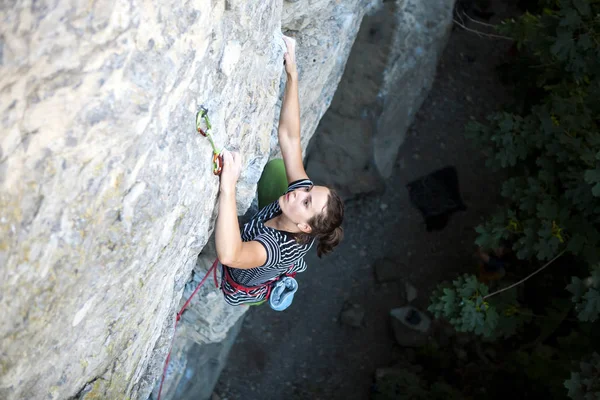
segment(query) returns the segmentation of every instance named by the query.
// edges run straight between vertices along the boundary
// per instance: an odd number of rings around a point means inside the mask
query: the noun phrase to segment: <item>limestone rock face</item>
[[[365,18],[349,58],[343,79],[334,97],[330,108],[321,120],[310,146],[307,162],[307,172],[316,182],[336,188],[345,199],[359,194],[375,191],[381,187],[382,181],[390,175],[406,132],[432,85],[438,60],[445,46],[451,25],[454,0],[396,0],[386,2],[374,12]]]
[[[164,0],[26,1],[3,3],[0,7],[0,106],[2,113],[0,144],[0,304],[4,322],[0,327],[0,399],[147,398],[158,379],[173,335],[174,315],[183,302],[182,295],[200,253],[211,236],[216,214],[218,179],[211,171],[211,148],[207,140],[195,132],[195,113],[202,104],[209,109],[216,145],[242,152],[244,169],[238,185],[238,213],[243,214],[253,200],[259,176],[269,156],[277,156],[275,130],[283,78],[281,30],[297,38],[304,149],[333,96],[364,13],[372,6],[372,2],[323,0],[307,2],[255,1]],[[213,288],[205,288],[183,323],[185,340],[212,342],[223,339],[245,309],[228,307]]]

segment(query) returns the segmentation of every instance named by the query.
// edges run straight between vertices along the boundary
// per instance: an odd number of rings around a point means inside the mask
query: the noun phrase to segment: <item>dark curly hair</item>
[[[343,229],[341,226],[344,214],[344,207],[343,202],[338,194],[334,190],[330,189],[330,193],[328,199],[325,210],[321,213],[312,217],[308,222],[312,229],[310,233],[301,233],[297,234],[297,240],[301,243],[307,243],[316,238],[318,242],[317,249],[317,253],[318,257],[329,253],[342,241],[344,234]]]

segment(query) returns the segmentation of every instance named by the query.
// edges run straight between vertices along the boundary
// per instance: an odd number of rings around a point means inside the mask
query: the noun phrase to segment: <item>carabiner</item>
[[[208,118],[208,109],[203,106],[202,105],[196,116],[196,125],[197,131],[205,137],[207,137],[208,133],[208,132],[211,128],[211,126],[210,122]]]
[[[213,151],[213,174],[217,176],[221,174],[223,165],[223,158],[220,151],[216,147],[212,139],[210,132],[211,128],[212,128],[208,117],[208,109],[203,106],[202,105],[200,109],[197,113],[196,118],[196,127],[198,132],[209,140]]]
[[[223,165],[223,156],[220,154],[213,153],[213,173],[218,176],[221,174]]]

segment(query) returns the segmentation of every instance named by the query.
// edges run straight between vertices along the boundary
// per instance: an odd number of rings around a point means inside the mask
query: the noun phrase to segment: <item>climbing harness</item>
[[[290,274],[286,273],[282,275],[272,279],[262,284],[255,286],[245,286],[241,285],[234,281],[227,269],[223,267],[223,280],[227,281],[230,286],[234,288],[234,291],[228,291],[222,284],[221,287],[222,291],[226,294],[231,295],[238,291],[247,294],[245,295],[253,296],[252,292],[255,292],[260,289],[266,287],[267,289],[265,299],[269,299],[271,295],[271,292],[274,286],[274,284],[284,277],[294,278],[296,274],[295,272]]]
[[[213,173],[216,175],[220,175],[222,171],[223,161],[223,157],[217,149],[213,141],[210,131],[212,127],[209,120],[208,115],[208,109],[203,106],[202,105],[200,109],[197,113],[196,118],[196,128],[199,133],[205,137],[207,137],[211,145],[213,152]]]
[[[270,301],[270,307],[277,311],[282,311],[290,305],[297,288],[297,284],[294,279],[296,272],[284,274],[258,286],[250,287],[242,286],[233,281],[227,269],[223,267],[223,280],[225,280],[237,291],[241,291],[247,294],[252,291],[263,287],[267,287],[267,294],[265,300],[269,300],[274,286],[277,294],[275,301]],[[176,315],[173,335],[163,370],[161,381],[159,388],[157,400],[160,400],[163,386],[171,355],[172,346],[174,341],[178,323],[194,296],[203,285],[212,273],[216,289],[219,288],[225,293],[231,294],[235,293],[226,291],[222,284],[219,286],[217,278],[217,267],[220,261],[216,258],[211,267]],[[277,287],[277,283],[282,281],[284,279],[285,287],[281,286]],[[293,279],[293,283],[286,280]],[[290,269],[294,268],[293,264]]]

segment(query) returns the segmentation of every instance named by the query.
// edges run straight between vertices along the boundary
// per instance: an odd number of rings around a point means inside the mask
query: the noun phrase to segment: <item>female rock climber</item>
[[[300,114],[298,90],[298,76],[295,57],[295,40],[284,36],[287,51],[284,55],[284,63],[287,79],[279,120],[278,135],[287,181],[287,191],[273,202],[263,207],[240,231],[238,223],[235,190],[241,170],[241,159],[239,153],[223,151],[223,168],[220,178],[220,192],[215,236],[217,256],[223,268],[222,288],[227,303],[234,305],[246,304],[251,305],[261,304],[269,298],[274,284],[282,278],[306,270],[306,265],[303,258],[316,241],[318,257],[332,251],[340,242],[343,236],[342,222],[344,210],[342,200],[334,191],[322,186],[315,186],[306,174],[303,164],[300,136]]]

